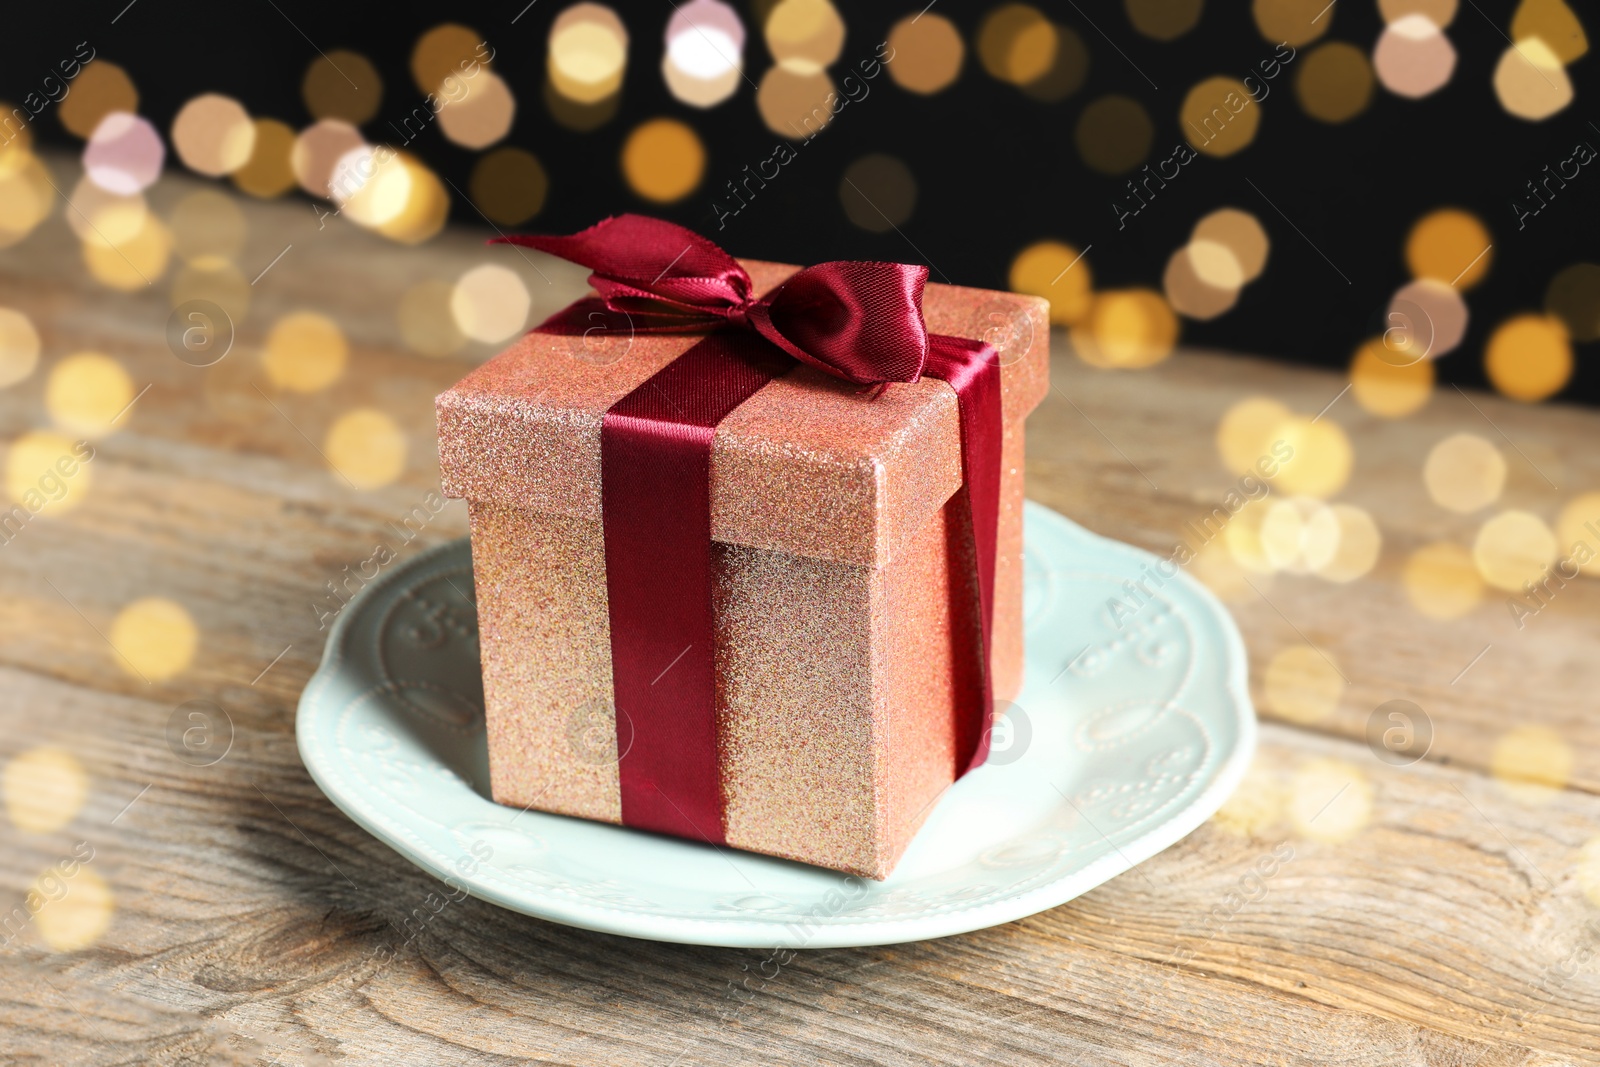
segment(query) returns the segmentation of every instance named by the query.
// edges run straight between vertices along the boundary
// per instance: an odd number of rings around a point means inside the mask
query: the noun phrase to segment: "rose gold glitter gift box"
[[[941,380],[893,384],[877,395],[798,362],[716,425],[712,456],[711,524],[715,581],[717,729],[726,841],[736,847],[880,879],[886,877],[943,790],[953,781],[970,711],[957,705],[977,669],[966,657],[978,612],[969,545],[959,539],[960,433],[954,392]],[[436,400],[444,492],[468,500],[480,630],[492,793],[497,802],[614,823],[621,821],[601,501],[601,421],[607,409],[699,340],[699,335],[642,335],[593,349],[584,337],[531,333],[463,379]],[[1046,302],[1020,295],[929,284],[922,303],[929,332],[990,340],[1000,351],[1004,428],[992,667],[996,698],[1014,697],[1021,676],[1023,421],[1049,388]],[[770,290],[798,268],[741,260],[760,292]]]

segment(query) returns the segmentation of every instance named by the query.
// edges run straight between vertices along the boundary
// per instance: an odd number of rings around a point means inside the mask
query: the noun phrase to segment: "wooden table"
[[[235,260],[246,281],[289,248],[254,285],[233,353],[205,371],[176,360],[163,338],[174,269],[136,293],[111,292],[88,277],[60,211],[26,242],[0,253],[0,303],[28,310],[45,339],[41,371],[0,393],[0,437],[44,426],[45,372],[62,355],[90,348],[118,357],[145,393],[99,444],[87,497],[70,513],[37,518],[0,552],[0,759],[52,744],[71,751],[89,775],[87,800],[67,825],[41,834],[0,826],[0,904],[19,903],[36,874],[86,840],[115,903],[109,926],[89,948],[53,952],[32,923],[0,948],[0,1051],[13,1063],[809,1063],[1558,1064],[1600,1061],[1600,847],[1583,848],[1600,832],[1600,587],[1576,581],[1520,632],[1495,594],[1456,622],[1427,621],[1408,604],[1399,576],[1407,555],[1428,540],[1469,542],[1477,523],[1430,504],[1418,472],[1432,442],[1463,427],[1501,441],[1512,463],[1505,503],[1552,516],[1562,500],[1600,485],[1600,414],[1440,391],[1420,414],[1398,422],[1370,418],[1346,395],[1327,411],[1355,443],[1355,474],[1342,497],[1372,511],[1385,537],[1378,567],[1350,584],[1283,575],[1229,592],[1250,651],[1258,705],[1264,665],[1285,646],[1307,642],[1335,659],[1349,682],[1334,713],[1311,725],[1264,722],[1259,757],[1236,799],[1183,843],[1068,905],[1004,927],[920,944],[803,953],[736,1016],[728,994],[760,953],[646,943],[547,924],[474,900],[447,908],[387,966],[371,962],[433,883],[353,824],[316,789],[295,753],[294,706],[322,651],[313,602],[343,566],[367,558],[379,533],[436,485],[431,397],[492,349],[475,343],[451,359],[406,352],[393,310],[406,286],[493,260],[528,279],[535,320],[582,289],[581,270],[480,245],[482,233],[448,233],[421,250],[403,250],[302,203],[245,204],[251,236]],[[1341,377],[1247,359],[1185,353],[1144,372],[1102,372],[1058,353],[1055,389],[1029,425],[1029,494],[1098,531],[1161,551],[1231,485],[1211,443],[1223,410],[1258,392],[1313,414],[1341,392]],[[276,317],[302,307],[334,316],[350,340],[349,368],[333,387],[309,394],[274,391],[260,366],[260,345]],[[146,683],[121,664],[105,636],[119,608],[145,595],[182,603],[200,631],[194,661],[174,678]],[[409,444],[405,474],[384,488],[356,492],[328,469],[317,444],[337,414],[374,406],[398,420]],[[1564,789],[1506,786],[1488,772],[1505,731],[1532,724],[1554,729],[1573,757]],[[1436,736],[1427,760],[1400,768],[1377,760],[1364,739],[1372,709],[1399,697],[1425,708]],[[235,732],[227,758],[202,768],[175,759],[166,735],[175,706],[198,698],[223,706]],[[1306,788],[1346,777],[1337,834],[1307,832]],[[463,506],[454,501],[406,552],[464,533]],[[201,183],[167,178],[150,196],[162,213]],[[72,166],[55,159],[58,183],[70,188]],[[1246,877],[1274,852],[1271,877]]]

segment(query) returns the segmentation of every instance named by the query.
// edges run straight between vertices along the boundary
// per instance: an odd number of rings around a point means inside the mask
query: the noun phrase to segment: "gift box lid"
[[[711,523],[714,541],[852,563],[882,563],[960,487],[959,423],[954,393],[946,383],[928,378],[871,391],[798,363],[793,370],[762,388],[718,424],[713,441]],[[596,520],[601,516],[601,426],[609,407],[699,340],[699,335],[582,336],[529,333],[436,398],[442,489],[447,496]],[[923,298],[928,331],[988,340],[1000,351],[1003,412],[1009,436],[1048,391],[1048,303],[1036,297],[929,283]],[[741,259],[759,292],[770,291],[799,268]]]

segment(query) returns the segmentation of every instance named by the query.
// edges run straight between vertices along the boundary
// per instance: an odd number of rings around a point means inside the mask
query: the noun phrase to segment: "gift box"
[[[986,748],[986,714],[976,542],[963,480],[963,417],[952,384],[930,377],[866,387],[774,349],[773,375],[709,428],[709,650],[690,647],[670,662],[671,638],[624,689],[613,628],[621,597],[634,599],[635,626],[653,627],[652,596],[674,597],[672,551],[619,563],[620,535],[606,520],[621,462],[602,440],[619,401],[649,394],[665,369],[709,337],[708,327],[652,330],[645,315],[604,317],[598,328],[531,332],[436,398],[443,491],[468,503],[480,638],[492,797],[502,804],[673,833],[880,879],[887,876],[940,795]],[[917,282],[928,333],[990,342],[999,375],[999,480],[987,686],[996,700],[1015,696],[1022,669],[1023,421],[1048,390],[1048,305],[1034,297]],[[709,671],[715,699],[698,725],[682,710],[645,711],[645,703],[691,670]],[[778,291],[800,268],[739,259],[755,295]],[[653,536],[681,518],[671,500],[650,502],[630,536]],[[590,279],[618,307],[618,285]],[[641,599],[627,582],[658,590]]]

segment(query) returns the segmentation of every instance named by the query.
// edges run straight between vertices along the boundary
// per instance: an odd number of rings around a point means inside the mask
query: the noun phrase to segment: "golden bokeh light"
[[[172,243],[170,231],[162,221],[152,214],[147,216],[139,231],[130,238],[111,247],[99,241],[85,242],[82,247],[85,266],[95,279],[108,287],[123,291],[137,291],[152,284],[164,274],[170,258]]]
[[[218,256],[201,255],[177,272],[168,301],[174,308],[192,300],[205,300],[223,309],[235,326],[244,320],[250,305],[252,289],[248,281],[235,265]]]
[[[4,143],[0,143],[0,174],[22,162],[33,151],[34,139],[31,125],[17,120],[15,112],[21,111],[26,115],[26,110],[6,100],[0,100],[0,136],[5,138]]]
[[[1254,599],[1270,591],[1271,574],[1254,574],[1235,560],[1224,539],[1216,539],[1205,544],[1199,551],[1190,565],[1194,575],[1224,602],[1235,604]]]
[[[1433,278],[1420,278],[1398,289],[1391,300],[1385,316],[1384,350],[1381,354],[1387,363],[1406,364],[1420,358],[1436,359],[1454,350],[1465,336],[1469,315],[1465,302],[1455,287]]]
[[[111,248],[131,241],[140,233],[149,217],[148,205],[142,194],[119,194],[110,192],[85,177],[78,181],[69,197],[65,218],[73,233],[86,245]]]
[[[297,135],[290,154],[290,165],[297,181],[304,191],[314,196],[326,199],[331,197],[335,168],[352,152],[367,144],[357,128],[342,120],[325,119],[312,124]]]
[[[1542,400],[1558,392],[1565,386],[1573,371],[1573,357],[1570,340],[1565,327],[1559,319],[1543,314],[1523,314],[1508,319],[1494,330],[1485,348],[1484,365],[1490,381],[1500,393],[1515,400],[1530,402]]]
[[[1069,26],[1057,24],[1053,26],[1056,42],[1055,54],[1049,68],[1042,76],[1018,87],[1024,94],[1034,99],[1052,103],[1061,101],[1081,88],[1088,76],[1090,56],[1081,36]]]
[[[906,15],[893,25],[887,38],[892,58],[885,66],[890,76],[901,88],[923,95],[936,93],[950,86],[959,76],[965,56],[965,46],[959,31],[950,20],[936,13],[925,12],[920,15]]]
[[[1268,576],[1276,573],[1277,569],[1263,536],[1269,509],[1247,506],[1231,517],[1224,530],[1222,541],[1235,564],[1243,570],[1257,575]]]
[[[1424,14],[1409,14],[1390,22],[1381,34],[1373,55],[1373,67],[1378,79],[1389,92],[1411,99],[1424,97],[1444,87],[1453,75],[1457,58],[1456,50],[1437,24]]]
[[[1558,542],[1565,558],[1573,560],[1584,574],[1600,577],[1600,492],[1587,492],[1576,497],[1565,506],[1559,516],[1556,529]],[[1574,553],[1575,546],[1586,545],[1588,558],[1578,563],[1585,553]]]
[[[1587,53],[1587,38],[1582,24],[1571,8],[1562,0],[1521,0],[1512,18],[1510,37],[1517,42],[1536,37],[1545,43],[1563,64],[1570,64]]]
[[[1128,96],[1112,94],[1091,102],[1081,113],[1075,129],[1075,144],[1085,164],[1097,172],[1112,176],[1124,174],[1137,168],[1148,156],[1154,135],[1154,126],[1148,114],[1138,101]]]
[[[345,217],[364,228],[375,229],[399,217],[413,196],[413,173],[399,153],[385,146],[369,147],[363,146],[351,150],[334,165],[330,185],[330,193]]]
[[[1470,552],[1458,545],[1446,542],[1435,542],[1417,549],[1407,560],[1402,570],[1402,583],[1413,607],[1427,618],[1443,621],[1458,618],[1472,610],[1483,599],[1484,585]]]
[[[1230,248],[1215,242],[1200,240],[1193,241],[1176,251],[1169,259],[1163,277],[1163,290],[1168,301],[1179,314],[1202,321],[1212,319],[1230,310],[1236,302],[1243,283],[1243,270]]]
[[[1191,234],[1191,242],[1210,242],[1221,246],[1230,252],[1241,273],[1241,284],[1248,283],[1256,279],[1264,268],[1270,245],[1267,235],[1257,218],[1249,212],[1234,208],[1222,208],[1211,212],[1197,222]],[[1224,279],[1219,275],[1207,279],[1213,284],[1221,284]]]
[[[764,32],[769,51],[780,66],[799,74],[816,73],[831,65],[837,60],[843,45],[845,29],[842,19],[830,0],[781,0],[767,16]]]
[[[1496,66],[1492,85],[1501,104],[1511,115],[1530,121],[1541,121],[1563,110],[1574,99],[1573,87],[1560,58],[1545,41],[1538,37],[1529,37],[1508,46]]]
[[[6,810],[12,825],[28,833],[48,833],[62,828],[76,818],[88,796],[90,779],[77,758],[67,749],[54,745],[32,748],[11,759],[4,768],[4,790]]]
[[[22,311],[7,307],[0,307],[0,388],[8,387],[28,378],[37,366],[41,350],[41,339],[30,318]]]
[[[12,157],[0,172],[0,248],[9,247],[28,237],[50,214],[57,196],[49,172],[38,158],[28,154],[19,161]]]
[[[342,331],[332,319],[316,312],[298,311],[283,316],[276,321],[268,334],[262,354],[263,367],[272,383],[280,389],[309,393],[327,388],[342,377],[348,360],[348,344]]]
[[[1547,802],[1566,786],[1571,777],[1574,761],[1573,747],[1551,727],[1535,724],[1524,724],[1513,727],[1496,740],[1490,756],[1490,772],[1504,793],[1521,802],[1536,804]]]
[[[107,635],[121,666],[132,674],[150,682],[157,682],[172,678],[188,668],[198,647],[198,629],[190,613],[180,604],[168,598],[152,596],[133,601],[119,611],[112,622]]]
[[[1584,343],[1600,339],[1600,265],[1589,263],[1575,263],[1554,275],[1546,290],[1544,310],[1563,321],[1572,340]]]
[[[333,49],[325,55],[320,55],[310,63],[302,80],[302,97],[307,109],[314,119],[338,119],[357,126],[369,121],[377,115],[383,97],[383,82],[377,70],[365,56],[349,50]]]
[[[453,287],[450,304],[452,316],[461,333],[472,340],[494,344],[507,340],[524,328],[532,300],[521,278],[508,268],[494,264],[483,264],[464,273]]]
[[[1511,508],[1495,515],[1480,528],[1474,542],[1472,554],[1477,571],[1489,585],[1508,592],[1521,593],[1525,582],[1536,582],[1542,578],[1546,568],[1557,561],[1559,552],[1555,535],[1544,521],[1532,513]]]
[[[45,392],[45,406],[53,421],[65,431],[91,437],[104,435],[115,428],[112,421],[128,407],[136,392],[131,378],[118,361],[100,353],[84,352],[65,357],[51,368]]]
[[[1440,29],[1448,28],[1457,13],[1458,0],[1379,0],[1378,4],[1381,15],[1385,22],[1391,24],[1409,16],[1418,15],[1426,18]]]
[[[1246,771],[1242,781],[1212,817],[1211,823],[1219,829],[1238,837],[1263,838],[1282,821],[1287,797],[1286,791],[1276,775],[1257,762],[1253,762]]]
[[[537,215],[544,205],[549,187],[548,176],[542,164],[532,153],[517,147],[504,147],[485,154],[474,166],[468,186],[472,201],[491,221],[503,225],[518,225]]]
[[[456,324],[451,307],[455,286],[442,280],[427,280],[409,287],[402,296],[397,313],[398,324],[404,341],[411,350],[428,357],[444,357],[459,351],[467,339]]]
[[[230,174],[248,163],[254,150],[256,127],[245,108],[234,98],[214,93],[207,93],[193,98],[183,105],[173,120],[171,138],[174,149],[187,167],[203,175],[218,177]]]
[[[1469,432],[1459,432],[1441,440],[1430,450],[1423,468],[1423,480],[1431,499],[1442,508],[1468,515],[1492,504],[1499,499],[1504,487],[1508,469],[1505,457],[1495,445],[1483,437]]]
[[[1295,91],[1302,108],[1312,117],[1331,125],[1346,122],[1363,112],[1371,101],[1374,85],[1374,73],[1362,49],[1341,41],[1332,41],[1318,46],[1298,61],[1295,79]]]
[[[333,469],[361,490],[375,489],[393,483],[404,471],[407,446],[404,433],[394,419],[379,410],[364,408],[350,411],[336,419],[324,439],[323,451]]]
[[[215,190],[203,188],[187,195],[174,208],[169,218],[169,227],[172,234],[174,250],[186,264],[205,257],[216,257],[230,262],[238,256],[248,236],[248,223],[234,198]]]
[[[417,90],[425,94],[438,93],[447,78],[461,78],[478,73],[486,64],[490,50],[478,31],[460,24],[444,23],[431,29],[420,36],[413,49],[410,59],[410,68]],[[600,5],[579,5],[596,7]]]
[[[1336,666],[1314,647],[1302,644],[1285,648],[1272,658],[1265,670],[1263,681],[1265,708],[1280,718],[1302,725],[1309,725],[1325,721],[1336,711],[1346,683]]]
[[[1272,449],[1281,428],[1291,420],[1292,412],[1277,400],[1261,396],[1251,396],[1236,402],[1224,413],[1216,431],[1215,444],[1223,466],[1230,474],[1239,475],[1250,473],[1260,476],[1263,472],[1256,466],[1264,461],[1275,471],[1278,463]]]
[[[1600,907],[1600,835],[1588,840],[1580,851],[1575,870],[1578,883],[1584,894],[1591,904]]]
[[[254,122],[255,131],[252,150],[247,162],[231,175],[236,186],[247,194],[265,199],[275,198],[287,192],[296,185],[296,176],[290,159],[296,140],[296,132],[286,124],[274,119],[259,119]]]
[[[763,75],[757,93],[757,106],[764,122],[771,131],[791,140],[805,140],[825,127],[832,121],[833,113],[827,98],[835,92],[833,82],[825,72],[802,74],[774,65]]]
[[[1349,371],[1353,396],[1365,411],[1387,418],[1397,418],[1414,413],[1425,405],[1431,395],[1435,379],[1435,364],[1422,356],[1420,348],[1411,362],[1398,362],[1396,354],[1383,337],[1368,340],[1359,347],[1352,361]]]
[[[553,22],[548,40],[547,69],[550,85],[561,97],[579,104],[593,105],[616,95],[620,90],[626,67],[628,35],[624,24],[612,9],[598,3],[582,2],[567,8]]]
[[[1483,223],[1471,213],[1455,208],[1444,208],[1429,213],[1414,225],[1407,237],[1405,251],[1407,265],[1414,277],[1435,279],[1463,290],[1470,289],[1488,273],[1493,259],[1492,240]]]
[[[1179,326],[1175,313],[1160,294],[1148,289],[1105,290],[1093,297],[1088,314],[1069,331],[1073,349],[1086,363],[1105,368],[1138,369],[1156,364],[1170,356],[1178,338]]]
[[[870,232],[885,233],[905,224],[911,217],[916,205],[917,187],[914,177],[902,161],[882,153],[871,153],[852,163],[841,176],[839,196],[846,215],[853,224]]]
[[[1299,48],[1321,37],[1330,27],[1336,14],[1335,5],[1324,0],[1253,0],[1252,14],[1262,37],[1271,44],[1285,43],[1294,48]]]
[[[1319,510],[1312,522],[1319,526],[1330,521],[1336,529],[1330,534],[1316,529],[1308,540],[1319,546],[1326,546],[1331,542],[1331,550],[1324,550],[1310,563],[1312,572],[1322,579],[1342,584],[1354,581],[1368,574],[1377,564],[1382,549],[1382,535],[1370,512],[1355,505],[1338,503]]]
[[[638,196],[656,203],[669,203],[682,199],[699,186],[705,168],[706,154],[698,135],[687,125],[675,119],[661,118],[644,122],[634,129],[625,142],[621,154],[621,167],[629,186]]]
[[[1012,291],[1040,297],[1049,301],[1049,319],[1054,325],[1071,326],[1080,321],[1088,312],[1092,299],[1092,277],[1088,262],[1076,247],[1060,242],[1047,240],[1034,243],[1023,249],[1014,259],[1009,272],[1009,287]]]
[[[1131,23],[1137,31],[1146,36],[1159,41],[1171,41],[1190,31],[1197,24],[1203,9],[1203,0],[1125,0],[1126,12]]]
[[[1350,840],[1368,825],[1372,819],[1373,789],[1364,772],[1355,765],[1335,759],[1323,758],[1310,761],[1296,772],[1291,781],[1288,806],[1289,821],[1302,838],[1335,845]]]
[[[96,59],[85,65],[58,106],[58,115],[63,126],[78,137],[87,139],[107,114],[114,112],[138,113],[139,96],[130,78],[122,67],[103,59]]]
[[[1244,84],[1233,77],[1215,76],[1203,80],[1190,89],[1181,107],[1179,117],[1183,135],[1195,149],[1218,158],[1230,156],[1247,147],[1255,138],[1260,122],[1261,106],[1255,102]]]
[[[14,440],[6,449],[5,462],[6,491],[10,499],[28,509],[30,513],[60,514],[78,505],[87,495],[90,487],[92,464],[81,462],[82,454],[71,437],[52,431],[31,431]]]
[[[377,225],[375,229],[382,235],[405,244],[418,244],[431,238],[442,229],[448,217],[450,203],[448,193],[439,178],[417,158],[407,153],[398,153],[396,159],[406,173],[405,198],[400,210]]]
[[[516,113],[515,99],[505,81],[493,72],[481,71],[471,81],[469,91],[458,100],[446,103],[438,111],[437,120],[444,135],[455,144],[468,149],[481,150],[503,139],[510,132]]]
[[[989,12],[979,28],[976,47],[980,62],[992,77],[1019,86],[1024,86],[1042,79],[1050,73],[1055,62],[1059,43],[1058,29],[1036,8],[1022,3],[1005,3]]]
[[[735,9],[720,0],[691,0],[686,4],[677,6],[667,24],[665,49],[661,68],[664,81],[677,100],[695,107],[710,108],[728,99],[739,87],[743,79],[744,26]]]
[[[1330,419],[1315,419],[1304,415],[1292,417],[1278,428],[1274,438],[1282,439],[1293,454],[1281,464],[1276,485],[1285,492],[1325,499],[1338,493],[1349,480],[1354,458],[1353,447],[1343,427]]]
[[[1293,574],[1306,574],[1328,563],[1336,552],[1339,529],[1330,509],[1320,501],[1313,498],[1293,497],[1267,502],[1256,531],[1262,553],[1273,569]]]
[[[34,885],[32,893],[44,902],[33,918],[40,937],[51,950],[59,952],[75,952],[91,946],[101,938],[109,927],[115,910],[114,895],[102,876],[88,867],[80,867],[70,881],[65,895],[53,900],[49,892],[56,885],[54,869],[43,873]]]

